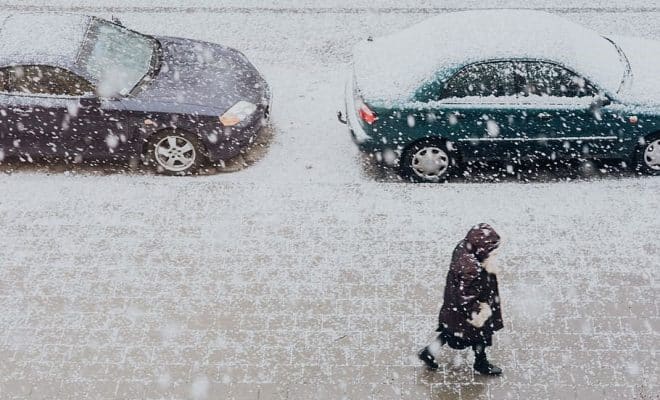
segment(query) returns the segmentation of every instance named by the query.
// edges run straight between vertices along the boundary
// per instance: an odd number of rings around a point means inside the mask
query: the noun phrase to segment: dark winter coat
[[[438,331],[452,334],[463,341],[466,345],[481,343],[490,343],[493,332],[503,328],[498,287],[496,275],[487,271],[482,262],[487,259],[489,254],[499,246],[500,237],[489,224],[481,224],[472,228],[464,239],[455,248],[446,281],[444,296],[444,302],[439,315],[439,326]],[[488,304],[492,311],[492,316],[486,320],[481,329],[474,326],[467,320],[473,320],[475,315],[479,313],[481,308],[480,301]]]

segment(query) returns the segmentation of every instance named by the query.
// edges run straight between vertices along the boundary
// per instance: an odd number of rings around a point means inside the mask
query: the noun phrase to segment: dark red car
[[[221,45],[181,38],[147,36],[125,28],[121,24],[93,17],[69,14],[32,13],[11,15],[0,20],[0,161],[10,155],[29,161],[36,157],[66,158],[77,161],[142,159],[150,162],[159,172],[179,175],[193,172],[205,163],[229,159],[254,140],[267,120],[270,104],[270,88],[255,67],[238,51]]]

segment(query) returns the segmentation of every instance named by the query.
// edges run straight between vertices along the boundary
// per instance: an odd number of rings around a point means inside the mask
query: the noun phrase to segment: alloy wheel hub
[[[194,164],[196,157],[196,152],[192,143],[186,138],[179,136],[167,136],[159,141],[155,146],[155,156],[156,160],[160,166],[169,171],[176,172],[184,171]]]

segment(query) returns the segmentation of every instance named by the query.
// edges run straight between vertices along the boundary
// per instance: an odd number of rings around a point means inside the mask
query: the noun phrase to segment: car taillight
[[[355,110],[359,117],[363,121],[369,125],[373,125],[378,119],[377,115],[374,111],[370,109],[364,101],[362,96],[355,82],[355,77],[353,77],[353,92],[354,104]]]
[[[372,111],[367,105],[363,103],[358,110],[358,114],[359,116],[363,121],[369,125],[372,125],[378,118],[375,112]]]

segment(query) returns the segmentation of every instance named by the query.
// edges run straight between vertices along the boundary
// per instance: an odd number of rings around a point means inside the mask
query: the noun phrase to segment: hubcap
[[[186,170],[194,164],[196,157],[196,152],[192,143],[186,138],[179,136],[167,136],[155,144],[155,158],[159,165],[165,169],[172,172],[181,172]]]
[[[660,171],[660,139],[650,142],[647,146],[644,152],[644,160],[647,166],[651,169],[656,171]]]
[[[418,150],[413,156],[411,162],[411,167],[415,174],[424,180],[435,181],[441,177],[447,172],[449,165],[449,157],[445,151],[438,147],[430,146]]]

